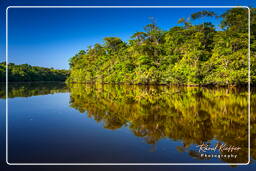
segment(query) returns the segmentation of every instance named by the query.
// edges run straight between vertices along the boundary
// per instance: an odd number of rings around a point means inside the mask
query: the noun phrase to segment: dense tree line
[[[33,66],[26,64],[16,65],[13,63],[9,63],[8,66],[8,81],[11,82],[20,82],[39,81],[65,81],[69,73],[69,71],[67,70],[61,70],[50,68],[41,67],[37,66]],[[0,64],[0,82],[5,82],[6,80],[6,64],[7,63],[3,62],[1,63]]]
[[[181,18],[178,22],[183,24],[183,26],[176,26],[167,31],[161,30],[154,21],[144,27],[144,31],[135,33],[127,43],[116,37],[108,37],[104,38],[104,44],[96,44],[88,48],[86,51],[82,50],[70,59],[70,75],[66,82],[93,83],[97,82],[102,83],[116,83],[139,84],[173,84],[196,85],[242,85],[248,83],[248,9],[239,8],[235,8],[227,11],[219,17],[214,12],[208,11],[203,11],[192,14],[189,19]],[[256,32],[255,9],[251,9],[251,48],[252,52],[251,57],[251,78],[252,82],[256,83],[256,62],[255,58],[256,44],[255,38]],[[208,22],[204,22],[206,17],[215,17],[223,19],[220,25],[221,29],[216,29],[212,23]],[[202,24],[193,25],[192,20],[200,20]]]

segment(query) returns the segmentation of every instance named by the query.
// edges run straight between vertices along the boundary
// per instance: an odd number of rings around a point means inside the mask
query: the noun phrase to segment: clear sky
[[[154,17],[158,24],[163,30],[167,30],[171,27],[178,25],[177,22],[180,17],[187,17],[192,13],[199,11],[201,9],[114,9],[100,9],[102,8],[90,9],[86,8],[80,9],[73,9],[67,8],[63,9],[35,8],[12,8],[8,10],[9,34],[8,38],[9,54],[9,62],[13,62],[17,64],[27,63],[31,65],[68,69],[68,59],[74,55],[80,50],[85,49],[90,45],[92,45],[98,42],[101,43],[104,37],[113,36],[119,37],[126,41],[134,32],[143,31],[143,27],[150,22],[148,17]],[[5,4],[5,6],[11,5],[164,5],[162,4],[157,4],[149,1],[145,4],[133,4],[129,3],[125,4],[115,3],[94,3],[96,4],[83,3],[77,4],[77,0],[75,4],[64,0],[63,2],[69,2],[65,4],[54,1],[48,1],[48,4],[44,2],[45,3],[38,4],[29,2],[21,4]],[[218,3],[206,4],[207,3],[195,4],[188,3],[182,4],[173,3],[168,5],[238,5],[239,1],[235,4],[230,3],[228,4],[223,0]],[[2,50],[0,54],[3,62],[5,55],[4,48],[5,46],[4,39],[1,39],[1,48]],[[220,14],[228,9],[208,9]],[[218,20],[208,19],[216,25],[220,22]],[[1,35],[4,35],[3,29],[1,29]],[[0,7],[3,8],[4,4]]]

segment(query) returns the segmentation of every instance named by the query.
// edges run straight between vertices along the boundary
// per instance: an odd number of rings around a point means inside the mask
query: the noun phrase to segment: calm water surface
[[[222,88],[215,89],[157,86],[123,86],[74,84],[67,86],[61,83],[28,83],[24,84],[9,84],[9,109],[9,159],[9,163],[100,163],[115,162],[150,163],[148,162],[162,163],[246,163],[248,159],[248,129],[247,90],[230,89]],[[222,150],[199,152],[199,146],[206,143],[210,147],[223,145],[241,148],[238,150],[228,151]],[[5,103],[5,88],[2,84],[0,91],[0,103]],[[255,139],[253,139],[251,153],[253,162],[255,158]],[[223,157],[203,157],[202,154],[219,154]],[[255,129],[255,115],[252,110],[252,128]],[[253,93],[251,105],[255,107],[255,93]],[[236,157],[226,157],[231,154]],[[252,131],[254,137],[256,131]]]

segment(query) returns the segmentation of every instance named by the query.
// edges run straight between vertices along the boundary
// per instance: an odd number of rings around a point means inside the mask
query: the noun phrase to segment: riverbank
[[[168,86],[185,87],[209,87],[207,88],[216,87],[228,87],[233,88],[231,87],[238,88],[244,88],[248,87],[248,84],[233,85],[217,84],[144,84],[140,83],[136,84],[128,83],[107,83],[91,82],[66,82],[66,84],[94,84],[111,85],[135,85],[152,86]],[[251,84],[250,86],[252,87],[256,87],[256,85]]]

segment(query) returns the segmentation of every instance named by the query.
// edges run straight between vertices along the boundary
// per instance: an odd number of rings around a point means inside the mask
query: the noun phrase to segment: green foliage
[[[65,81],[69,74],[69,71],[67,70],[59,70],[51,68],[47,68],[35,66],[33,66],[26,64],[16,65],[12,63],[9,63],[8,66],[8,81],[11,82],[20,82],[39,81]],[[7,63],[3,62],[1,63],[0,64],[0,82],[5,82],[6,80],[6,64]]]
[[[192,19],[196,19],[206,17],[212,17],[217,15],[213,12],[212,11],[208,11],[204,10],[199,12],[198,12],[191,15]]]
[[[174,27],[167,31],[162,30],[153,22],[145,26],[143,31],[134,33],[128,42],[123,42],[120,38],[114,37],[106,37],[103,44],[96,44],[85,51],[80,52],[70,59],[70,65],[71,73],[66,82],[92,83],[99,82],[103,83],[148,84],[171,84],[194,85],[244,85],[248,84],[248,9],[236,8],[227,11],[218,17],[214,12],[208,11],[202,11],[192,14],[190,18],[201,20],[201,24],[193,25],[189,19],[180,18],[179,23],[184,23],[184,26]],[[256,83],[256,57],[255,28],[256,23],[255,16],[255,9],[251,8],[251,79],[252,83]],[[221,25],[222,30],[216,29],[212,23],[206,21],[205,17],[215,17],[222,18]]]
[[[224,28],[228,29],[232,31],[239,32],[248,32],[248,9],[242,8],[236,8],[229,10],[220,16],[223,18],[223,19],[221,23],[221,27]],[[254,13],[252,13],[252,17],[254,17],[253,14]],[[256,9],[251,9],[254,10]]]

